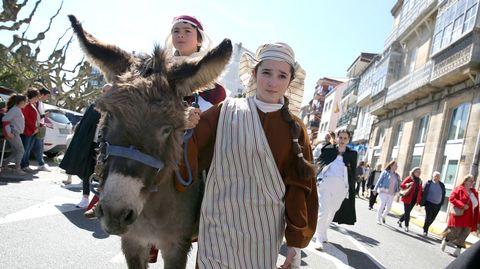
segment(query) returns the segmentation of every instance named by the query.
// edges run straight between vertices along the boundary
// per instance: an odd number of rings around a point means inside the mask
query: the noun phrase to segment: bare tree
[[[0,44],[0,84],[14,89],[20,93],[30,86],[41,85],[51,89],[52,93],[50,103],[74,110],[79,110],[97,98],[99,92],[98,90],[103,79],[99,73],[94,71],[90,65],[83,59],[70,69],[66,65],[66,55],[73,38],[73,35],[69,27],[60,37],[57,37],[55,46],[49,53],[47,59],[39,59],[39,54],[41,50],[41,42],[46,39],[48,33],[54,21],[62,9],[63,1],[59,2],[59,6],[55,13],[50,17],[48,23],[43,30],[36,33],[29,31],[30,23],[43,0],[36,0],[34,4],[28,5],[29,0],[18,2],[14,0],[3,0],[3,10],[0,14],[0,30],[11,32],[12,40],[10,44]],[[26,18],[18,18],[19,11],[31,9]]]

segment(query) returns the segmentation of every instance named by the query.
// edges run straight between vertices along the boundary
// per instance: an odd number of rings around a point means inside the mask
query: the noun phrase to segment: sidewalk
[[[410,223],[411,223],[421,228],[423,228],[425,217],[425,211],[423,207],[415,206],[410,215]],[[441,238],[441,235],[446,228],[448,223],[437,220],[435,220],[432,224],[429,229],[429,233],[433,234]],[[404,211],[404,207],[402,202],[398,202],[394,201],[391,208],[390,213],[398,217],[398,218],[402,215]],[[467,248],[472,245],[479,241],[480,239],[472,233],[466,238],[466,244]],[[366,199],[368,202],[368,199],[362,197],[359,199]],[[378,199],[377,202],[378,205]]]

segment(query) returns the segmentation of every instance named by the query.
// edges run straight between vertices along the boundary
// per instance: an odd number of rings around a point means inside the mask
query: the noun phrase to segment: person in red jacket
[[[462,184],[456,187],[452,192],[449,198],[449,200],[452,205],[452,209],[449,215],[446,231],[443,234],[444,238],[442,241],[441,248],[443,252],[448,242],[457,246],[453,255],[456,256],[460,255],[461,249],[465,247],[465,241],[471,231],[477,231],[477,226],[480,220],[479,217],[479,197],[477,192],[474,187],[475,185],[475,179],[471,174],[464,177]],[[453,211],[455,207],[457,210]],[[464,211],[462,212],[455,212],[457,211]]]
[[[40,120],[40,116],[37,110],[36,105],[39,99],[40,94],[38,90],[34,88],[28,89],[26,94],[28,99],[28,103],[22,110],[25,120],[25,126],[24,131],[21,135],[22,142],[24,147],[24,154],[21,163],[21,169],[27,172],[34,172],[29,166],[29,159],[34,143],[35,135],[38,131]]]
[[[409,226],[410,214],[412,210],[415,205],[420,203],[422,195],[422,181],[420,178],[421,171],[420,167],[415,167],[410,171],[410,175],[405,178],[399,187],[404,190],[410,188],[407,194],[402,197],[401,200],[404,204],[404,213],[397,222],[400,228],[402,226],[402,222],[405,221],[405,232],[409,232]]]

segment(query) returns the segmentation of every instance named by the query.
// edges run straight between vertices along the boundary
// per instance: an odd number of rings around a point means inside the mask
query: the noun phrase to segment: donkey
[[[107,233],[120,236],[122,248],[129,268],[148,268],[148,257],[151,246],[156,246],[161,252],[164,262],[164,268],[185,268],[192,238],[198,234],[199,214],[202,194],[202,182],[197,180],[183,192],[176,191],[175,182],[175,170],[181,157],[184,130],[186,125],[186,106],[183,102],[184,97],[207,85],[220,75],[230,58],[232,51],[231,41],[226,39],[201,59],[192,62],[170,63],[166,60],[163,50],[156,45],[151,56],[139,56],[125,51],[115,46],[103,43],[84,31],[81,25],[73,15],[69,15],[72,27],[89,61],[101,69],[107,80],[113,84],[113,89],[97,101],[96,106],[102,114],[100,125],[104,142],[101,150],[103,154],[101,185],[102,189],[100,202],[97,206],[97,216],[103,228]]]

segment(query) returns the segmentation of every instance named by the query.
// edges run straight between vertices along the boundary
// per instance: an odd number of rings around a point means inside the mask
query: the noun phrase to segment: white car
[[[49,157],[53,157],[59,153],[66,150],[66,146],[67,136],[72,133],[72,125],[69,119],[65,116],[65,112],[55,106],[47,104],[44,104],[46,115],[44,121],[46,127],[46,132],[44,140],[44,154]]]

